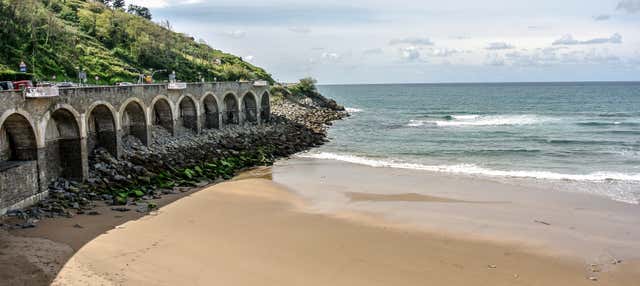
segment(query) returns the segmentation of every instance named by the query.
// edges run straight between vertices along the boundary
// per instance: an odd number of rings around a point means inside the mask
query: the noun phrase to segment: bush
[[[317,89],[316,85],[317,81],[316,79],[309,77],[307,77],[300,80],[299,83],[289,88],[291,92],[295,95],[311,95],[317,93]]]

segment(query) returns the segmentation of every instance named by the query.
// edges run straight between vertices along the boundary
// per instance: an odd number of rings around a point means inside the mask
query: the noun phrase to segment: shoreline
[[[640,238],[640,231],[632,226],[640,224],[640,208],[636,205],[614,201],[608,198],[590,194],[551,190],[542,184],[534,186],[501,180],[425,171],[373,167],[338,161],[302,158],[295,158],[276,162],[272,180],[284,185],[310,203],[310,212],[331,215],[342,212],[366,213],[411,229],[419,229],[432,233],[442,233],[456,237],[470,237],[477,240],[496,241],[521,244],[539,252],[540,248],[551,254],[582,259],[586,264],[599,263],[605,260],[619,259],[640,260],[640,246],[636,243]]]
[[[61,266],[56,285],[95,283],[135,285],[170,285],[173,279],[185,279],[195,285],[215,283],[242,285],[298,285],[302,276],[318,279],[304,284],[313,285],[384,285],[390,283],[409,285],[424,285],[425,281],[450,285],[468,285],[481,281],[495,285],[512,285],[516,283],[546,285],[552,282],[567,285],[590,285],[592,276],[601,285],[626,285],[640,277],[638,270],[639,260],[625,258],[616,266],[609,257],[598,262],[567,255],[554,248],[540,245],[536,249],[525,243],[494,237],[490,239],[399,223],[396,219],[374,212],[335,209],[328,212],[318,208],[318,201],[301,192],[284,174],[301,177],[290,168],[308,172],[309,168],[302,168],[298,159],[280,160],[274,167],[255,168],[242,173],[231,180],[171,196],[157,202],[161,209],[146,215],[134,211],[97,216],[79,216],[69,219],[51,219],[40,222],[38,228],[12,231],[12,237],[29,241],[47,241],[58,260],[67,255]],[[487,198],[480,202],[473,197],[462,199],[451,193],[430,195],[415,193],[388,194],[351,192],[348,197],[352,204],[408,202],[413,204],[442,205],[450,207],[497,203]],[[355,254],[355,264],[362,263],[369,266],[354,272],[344,271],[329,282],[316,271],[340,271],[331,262],[343,260]],[[327,169],[314,165],[305,182],[311,183],[314,177]],[[359,180],[357,168],[349,167],[354,170],[349,174],[366,188],[371,182]],[[212,274],[194,273],[192,269],[202,269],[203,265],[212,265]],[[382,267],[383,261],[393,261],[392,270],[372,267]],[[269,283],[259,283],[248,276],[265,278]],[[160,269],[164,269],[179,278],[166,277]],[[324,184],[325,195],[336,188]],[[201,257],[201,251],[220,258]],[[310,183],[307,191],[318,192]],[[105,278],[102,273],[114,274]],[[418,272],[416,264],[424,268]],[[123,263],[129,265],[121,270]]]
[[[604,188],[598,187],[594,189],[583,186],[601,186],[605,184],[610,184],[629,187],[640,186],[640,174],[627,174],[611,172],[596,172],[588,174],[574,174],[529,170],[500,170],[481,167],[472,164],[442,165],[433,165],[396,161],[392,159],[375,159],[362,156],[324,152],[315,152],[311,150],[294,155],[293,157],[322,160],[330,160],[376,168],[383,168],[404,170],[425,172],[429,174],[441,174],[445,176],[458,176],[468,178],[484,180],[498,180],[504,183],[511,184],[518,183],[532,186],[543,185],[550,187],[556,190],[588,194],[606,198],[616,201],[640,206],[640,201],[631,194],[622,194],[608,191]],[[583,187],[579,190],[574,190],[579,186]]]

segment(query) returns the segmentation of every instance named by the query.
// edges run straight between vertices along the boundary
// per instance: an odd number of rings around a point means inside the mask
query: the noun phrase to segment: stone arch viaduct
[[[125,136],[134,136],[146,145],[151,144],[151,126],[160,126],[174,136],[190,133],[199,133],[206,129],[217,129],[232,125],[261,124],[270,120],[269,90],[267,86],[257,86],[250,82],[188,83],[185,89],[176,90],[168,89],[167,84],[126,86],[120,87],[108,86],[60,89],[60,97],[25,99],[21,92],[0,92],[0,215],[10,209],[28,205],[46,196],[49,183],[59,177],[82,181],[88,177],[88,157],[95,148],[101,147],[118,157],[122,155],[122,141]]]

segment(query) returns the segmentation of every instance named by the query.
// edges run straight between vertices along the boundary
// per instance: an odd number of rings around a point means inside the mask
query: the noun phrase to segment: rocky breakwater
[[[154,127],[152,131],[152,144],[145,146],[132,136],[124,138],[124,156],[119,160],[103,149],[96,149],[90,157],[90,176],[86,182],[76,182],[63,179],[59,179],[50,184],[49,198],[25,210],[16,210],[8,213],[9,217],[20,218],[19,222],[1,225],[6,228],[20,228],[35,227],[38,220],[44,217],[71,217],[75,215],[100,215],[94,208],[99,205],[110,204],[113,211],[132,211],[147,212],[156,207],[151,201],[164,195],[183,192],[190,188],[203,186],[233,177],[240,170],[261,165],[270,165],[276,160],[323,144],[326,139],[326,130],[333,120],[338,120],[348,115],[342,107],[327,99],[321,100],[309,98],[300,100],[283,97],[272,101],[272,115],[269,122],[262,125],[250,125],[229,127],[219,130],[207,130],[202,133],[173,137],[165,130],[160,127]]]

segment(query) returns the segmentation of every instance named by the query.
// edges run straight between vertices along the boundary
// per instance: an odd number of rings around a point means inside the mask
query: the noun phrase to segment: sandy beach
[[[48,264],[50,271],[29,280],[45,285],[54,277],[53,285],[422,285],[633,285],[640,275],[635,246],[612,234],[603,234],[592,229],[618,228],[598,220],[600,208],[590,209],[584,219],[591,220],[592,228],[581,230],[580,221],[574,218],[575,228],[587,234],[581,241],[562,227],[567,217],[555,213],[552,206],[536,210],[530,205],[516,203],[532,199],[516,186],[492,181],[433,174],[374,168],[323,160],[293,159],[280,162],[272,168],[260,168],[243,173],[235,179],[159,202],[163,207],[147,216],[132,212],[97,216],[78,216],[68,220],[45,220],[39,228],[16,231],[1,240],[10,242],[20,271],[30,270],[36,274]],[[558,207],[567,203],[559,199],[564,196],[588,209],[603,202],[597,197],[565,193],[547,196]],[[409,178],[433,181],[409,192],[383,190],[388,184],[398,186],[398,180],[415,185]],[[468,189],[470,182],[478,190],[476,194],[463,197],[457,193]],[[587,246],[595,248],[594,254],[576,251]],[[41,252],[19,253],[21,249],[35,248]],[[388,208],[407,211],[391,215]],[[490,187],[494,195],[483,193],[483,187]],[[627,225],[631,239],[635,234],[632,225]],[[606,248],[611,255],[595,255]],[[518,220],[526,221],[525,226],[516,227]],[[619,223],[627,223],[626,217],[618,217]],[[557,243],[548,243],[551,238],[563,240]],[[519,209],[531,215],[523,215],[511,208]],[[34,285],[14,281],[11,285]],[[413,220],[431,218],[419,224]],[[474,228],[474,224],[484,224],[485,228]],[[574,240],[576,247],[565,247]]]

